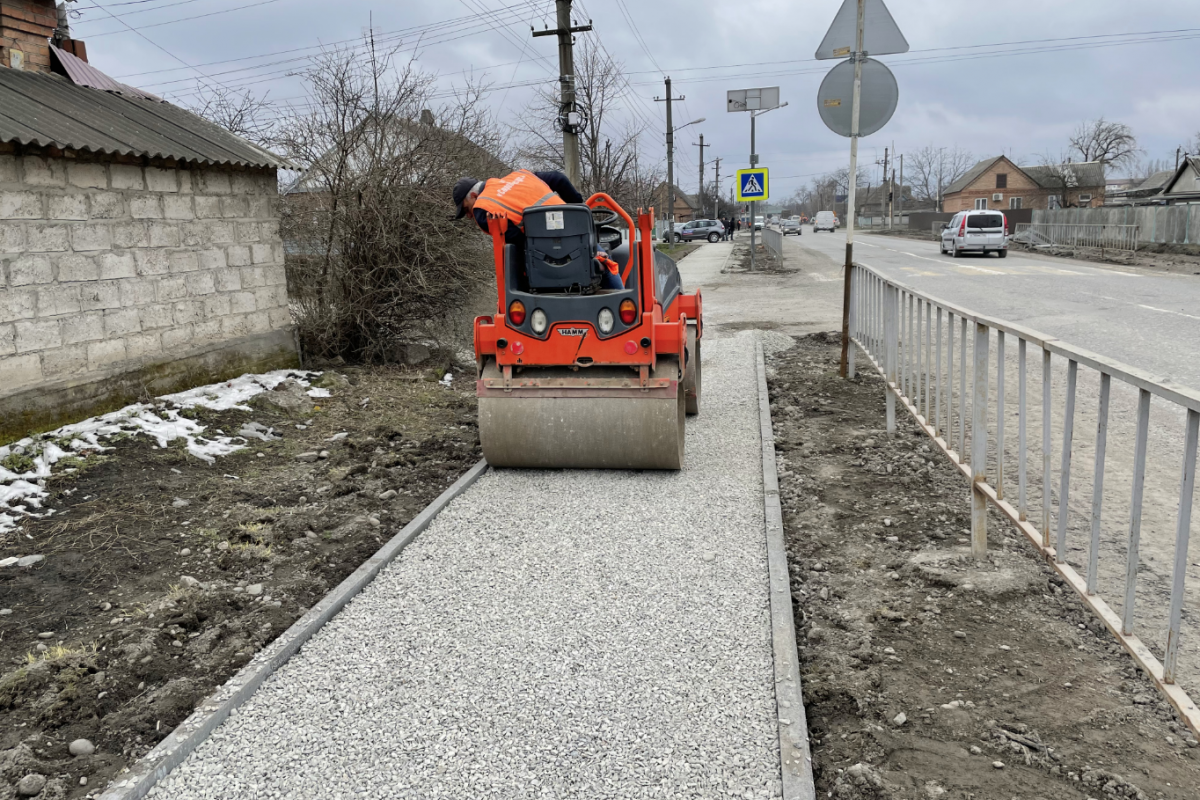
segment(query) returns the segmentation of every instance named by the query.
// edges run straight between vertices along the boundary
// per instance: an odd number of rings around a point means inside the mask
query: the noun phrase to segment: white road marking
[[[1005,275],[1007,273],[958,262],[949,262],[943,259],[935,259],[917,255],[912,253],[898,251],[905,255],[924,260],[931,261],[946,266],[959,267],[976,270],[984,273],[998,275]]]
[[[1200,320],[1200,316],[1193,315],[1182,312],[1159,308],[1143,304],[1138,304],[1139,307],[1164,313],[1173,314],[1192,319]]]

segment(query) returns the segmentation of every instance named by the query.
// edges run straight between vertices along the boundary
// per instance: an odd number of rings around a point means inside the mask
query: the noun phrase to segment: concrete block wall
[[[279,233],[277,184],[274,170],[245,171],[163,166],[0,152],[0,399],[43,386],[81,383],[219,348],[224,343],[290,329],[282,245]]]

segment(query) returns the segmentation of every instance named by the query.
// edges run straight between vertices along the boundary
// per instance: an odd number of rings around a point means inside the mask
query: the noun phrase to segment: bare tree
[[[1122,167],[1132,165],[1141,151],[1131,128],[1123,123],[1110,122],[1101,117],[1094,120],[1081,123],[1069,140],[1069,145],[1072,155],[1078,155],[1081,161],[1097,161],[1106,167]]]
[[[624,68],[596,46],[591,38],[582,41],[575,51],[576,102],[584,123],[579,133],[581,161],[580,191],[585,197],[596,192],[607,193],[628,209],[651,206],[651,194],[662,181],[662,169],[655,163],[647,163],[646,155],[639,142],[643,129],[631,120],[616,119],[624,107],[625,85]],[[556,87],[543,87],[538,90],[536,99],[522,117],[519,130],[524,140],[517,154],[525,166],[563,169],[562,141],[557,120],[560,111]]]
[[[944,196],[946,188],[965,174],[977,162],[973,154],[957,147],[949,148],[928,145],[906,155],[905,164],[905,182],[910,185],[914,201],[926,203],[936,203]]]
[[[451,224],[450,189],[459,176],[495,174],[501,170],[499,132],[480,100],[484,88],[470,85],[439,105],[433,77],[418,70],[413,62],[396,63],[393,51],[377,56],[372,48],[365,59],[358,50],[335,49],[324,52],[306,73],[308,102],[283,108],[275,141],[277,148],[304,170],[285,195],[282,225],[292,306],[305,355],[369,361],[389,360],[401,341],[439,336],[439,319],[490,278],[488,240],[466,223]]]
[[[192,110],[199,115],[236,134],[264,146],[270,146],[276,125],[274,115],[274,103],[270,101],[267,94],[257,98],[251,92],[239,93],[222,86],[206,86],[201,86],[201,93]]]

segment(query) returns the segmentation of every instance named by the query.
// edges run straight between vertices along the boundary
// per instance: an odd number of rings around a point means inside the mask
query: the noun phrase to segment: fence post
[[[897,352],[897,319],[898,311],[897,307],[898,291],[888,283],[884,286],[885,345],[884,349],[886,362],[886,415],[887,431],[889,435],[895,434],[896,424],[895,394],[896,386],[898,353]]]
[[[857,306],[860,277],[853,264],[848,267],[851,271],[850,281],[851,289],[851,300],[849,304],[849,324],[848,329],[851,340],[848,344],[848,356],[847,373],[849,378],[853,379],[856,373],[855,362],[855,353],[856,347],[853,340],[858,335],[856,328],[859,316]]]
[[[1066,539],[1069,515],[1070,474],[1072,457],[1073,423],[1078,367],[1078,361],[1070,358],[1068,365],[1067,384],[1064,415],[1062,453],[1060,471],[1061,479],[1059,497],[1059,507],[1055,558],[1058,563],[1065,563]]]
[[[1174,684],[1181,630],[1181,620],[1185,589],[1185,579],[1190,530],[1191,512],[1196,473],[1197,449],[1200,432],[1200,412],[1188,409],[1186,424],[1183,466],[1177,526],[1168,633],[1163,663],[1163,683]]]
[[[972,452],[971,459],[972,481],[972,528],[971,545],[972,555],[977,559],[985,559],[987,551],[987,499],[982,490],[982,484],[986,482],[988,397],[988,366],[989,332],[987,326],[977,322],[973,352],[974,367],[972,409]]]

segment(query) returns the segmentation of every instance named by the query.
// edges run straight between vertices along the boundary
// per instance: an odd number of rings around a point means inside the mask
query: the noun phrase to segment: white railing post
[[[1042,450],[1043,472],[1042,525],[1042,548],[1050,548],[1050,527],[1052,499],[1051,482],[1052,439],[1051,432],[1052,411],[1051,404],[1051,352],[1043,346],[1043,368],[1042,372],[1043,386],[1043,432]]]
[[[885,328],[886,376],[887,387],[886,392],[886,416],[887,432],[890,436],[895,433],[896,425],[895,406],[897,356],[897,340],[898,292],[895,288],[885,284],[884,299]]]
[[[997,366],[997,405],[996,462],[996,474],[994,486],[998,500],[1004,499],[1004,479],[1005,423],[1005,335],[1004,331],[998,331]]]
[[[1086,593],[1095,595],[1098,585],[1098,564],[1100,541],[1105,459],[1111,382],[1111,375],[1102,372],[1101,376],[1094,472],[1094,481],[1092,505],[1091,530]]]
[[[1197,444],[1200,433],[1200,412],[1189,409],[1186,424],[1183,465],[1177,526],[1168,633],[1163,663],[1164,683],[1174,684],[1181,630],[1181,621],[1184,599],[1192,504],[1196,473]]]
[[[1060,474],[1059,508],[1055,559],[1060,563],[1065,563],[1066,538],[1069,513],[1070,473],[1072,454],[1073,421],[1078,368],[1078,361],[1069,358],[1063,430],[1062,451]]]
[[[1151,393],[1145,389],[1140,389],[1139,394],[1133,472],[1133,476],[1127,560],[1125,598],[1123,613],[1122,633],[1127,636],[1133,634],[1135,619],[1137,572],[1140,561],[1139,546],[1148,434]]]
[[[972,450],[971,461],[972,483],[972,524],[971,547],[973,556],[977,559],[985,559],[987,550],[987,498],[982,489],[982,484],[986,483],[988,395],[988,365],[989,331],[987,326],[977,322],[975,326],[972,413]]]
[[[1026,340],[1022,338],[1018,342],[1019,358],[1019,384],[1018,391],[1019,395],[1018,406],[1019,417],[1018,422],[1019,453],[1018,466],[1018,505],[1019,519],[1023,521],[1027,520],[1027,410]]]

